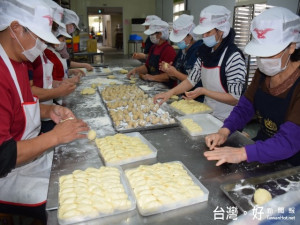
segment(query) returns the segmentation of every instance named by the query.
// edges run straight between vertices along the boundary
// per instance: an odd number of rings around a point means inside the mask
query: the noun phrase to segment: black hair
[[[300,48],[296,49],[295,50],[293,53],[292,55],[291,53],[290,60],[293,62],[300,61]]]

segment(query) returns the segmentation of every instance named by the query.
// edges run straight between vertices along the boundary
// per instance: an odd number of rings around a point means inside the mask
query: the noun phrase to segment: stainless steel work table
[[[207,161],[203,154],[207,148],[204,141],[204,137],[191,137],[179,127],[143,131],[139,132],[158,149],[157,162],[181,161],[200,181],[209,191],[209,197],[207,202],[205,202],[152,216],[144,217],[139,214],[137,209],[131,212],[95,220],[88,221],[79,224],[136,224],[170,224],[174,225],[191,224],[227,224],[232,220],[214,220],[214,211],[218,207],[222,207],[226,212],[226,207],[235,206],[220,189],[220,185],[227,182],[232,182],[251,177],[258,176],[285,169],[290,167],[289,163],[282,162],[267,164],[250,163],[230,164],[225,164],[219,167],[215,166],[216,161]],[[57,210],[53,209],[58,203],[58,180],[59,176],[70,173],[76,169],[85,169],[89,167],[99,167],[103,165],[98,154],[98,150],[95,143],[86,139],[84,140],[78,140],[68,144],[57,147],[55,151],[49,186],[48,199],[47,201],[48,223],[52,225],[58,224],[57,215]],[[80,90],[84,87],[90,86],[96,76],[82,78],[82,84],[80,84],[76,91],[65,99],[65,104],[80,118],[86,121],[92,129],[96,130],[98,136],[111,135],[115,133],[107,114],[106,110],[101,100],[98,91],[95,95],[83,96],[80,95]],[[235,146],[242,146],[253,142],[236,131],[228,140],[224,145]],[[127,82],[123,75],[118,75],[123,81]]]

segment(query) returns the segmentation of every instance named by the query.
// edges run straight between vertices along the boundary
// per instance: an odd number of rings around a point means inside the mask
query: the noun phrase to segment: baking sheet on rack
[[[245,212],[250,210],[256,205],[254,202],[253,197],[255,190],[259,188],[263,188],[267,190],[271,193],[273,199],[274,197],[284,194],[290,191],[300,189],[300,166],[289,169],[262,176],[247,179],[228,184],[222,184],[220,187],[222,190],[241,211]]]
[[[136,200],[137,206],[139,211],[141,215],[146,216],[157,214],[165,212],[172,210],[178,209],[183,207],[192,205],[203,202],[208,200],[209,191],[206,188],[185,166],[181,161],[173,161],[167,163],[180,163],[187,172],[187,173],[192,179],[195,185],[196,185],[203,191],[203,195],[187,200],[178,201],[170,204],[166,204],[151,210],[146,210],[140,207],[138,200]],[[132,191],[133,195],[135,195],[134,191]],[[128,180],[128,184],[130,185],[130,183]],[[125,170],[125,174],[126,172],[128,170]],[[126,175],[124,176],[128,179]]]
[[[135,209],[136,207],[136,201],[132,192],[132,191],[123,171],[120,167],[115,167],[119,170],[120,174],[120,181],[123,186],[125,191],[128,196],[129,201],[131,202],[131,206],[129,209],[121,210],[115,210],[114,212],[105,214],[103,213],[99,213],[98,216],[94,217],[87,217],[89,216],[83,217],[75,217],[71,219],[65,220],[59,218],[57,212],[58,221],[60,225],[65,225],[77,223],[95,219],[103,218],[104,217],[117,215],[122,213],[129,212]]]
[[[127,159],[121,160],[117,162],[107,162],[102,155],[100,150],[98,150],[99,156],[106,166],[120,166],[123,168],[127,168],[141,165],[142,164],[148,164],[152,163],[156,161],[157,153],[157,149],[145,138],[138,132],[134,132],[130,133],[126,133],[125,135],[132,137],[138,137],[143,143],[147,145],[152,152],[150,154]]]
[[[145,126],[139,126],[135,128],[127,128],[127,123],[123,121],[119,127],[115,125],[115,124],[109,113],[108,114],[112,122],[114,128],[117,132],[124,133],[142,131],[149,130],[166,128],[178,126],[179,125],[177,121],[175,119],[175,115],[173,116],[174,112],[173,114],[168,104],[164,103],[165,104],[162,104],[156,113],[154,113],[155,116],[160,117],[165,113],[168,113],[170,119],[174,119],[173,123],[165,124],[164,124],[160,122],[156,124],[153,124],[149,122],[147,122]],[[107,106],[107,102],[114,102],[112,101],[108,101],[104,100],[101,93],[103,89],[104,88],[100,86],[99,88],[98,86],[98,92],[99,90],[101,100],[104,104],[106,108],[107,111],[109,111]],[[124,109],[128,106],[124,107],[119,107],[114,110]]]
[[[196,123],[202,128],[202,131],[200,132],[192,132],[189,130],[181,123],[181,125],[184,129],[187,132],[192,136],[206,135],[209,134],[215,133],[222,127],[223,123],[223,122],[219,120],[210,114],[191,114],[193,115],[189,115],[178,117],[177,118],[180,122],[184,119],[191,119]]]

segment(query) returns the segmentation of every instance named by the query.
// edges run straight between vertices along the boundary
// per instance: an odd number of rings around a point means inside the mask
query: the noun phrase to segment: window
[[[177,19],[180,15],[184,13],[185,9],[185,7],[186,5],[184,0],[173,0],[173,21]]]
[[[234,11],[233,26],[234,30],[235,28],[236,35],[235,39],[235,43],[243,52],[245,45],[251,40],[251,36],[250,27],[252,19],[266,9],[267,9],[273,6],[263,4],[251,4],[253,5],[240,6],[236,6]],[[256,57],[245,54],[246,59],[247,73],[246,81],[248,86],[252,81],[254,74],[257,68]]]

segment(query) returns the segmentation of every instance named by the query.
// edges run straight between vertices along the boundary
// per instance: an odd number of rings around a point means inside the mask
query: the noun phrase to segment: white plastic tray
[[[178,209],[183,207],[192,205],[203,202],[208,200],[208,198],[209,192],[201,182],[189,171],[181,161],[173,161],[167,163],[180,163],[187,172],[188,174],[192,179],[195,185],[199,186],[203,192],[203,195],[192,199],[174,202],[175,203],[167,204],[163,205],[155,210],[145,210],[140,207],[138,200],[137,201],[137,207],[141,215],[146,216],[148,216],[165,212],[172,210]],[[132,190],[133,195],[135,196],[134,192]],[[130,183],[128,180],[128,184],[130,185]],[[125,171],[125,172],[130,170],[130,169]]]
[[[148,146],[152,152],[152,153],[147,155],[141,156],[136,157],[122,160],[117,162],[106,162],[100,151],[101,150],[98,150],[101,160],[103,161],[106,166],[122,166],[122,167],[128,164],[134,164],[134,166],[137,166],[143,163],[143,164],[147,164],[152,163],[155,159],[156,161],[157,153],[157,149],[148,141],[138,132],[134,132],[130,133],[126,133],[125,135],[132,137],[138,137],[144,144],[148,145]]]
[[[215,133],[223,126],[223,122],[219,120],[210,114],[191,114],[193,115],[188,115],[175,118],[180,121],[180,123],[184,130],[190,134],[192,136],[206,135],[208,134]],[[187,119],[187,118],[191,119],[200,126],[202,127],[202,131],[200,132],[192,132],[187,129],[181,122],[183,119]]]
[[[108,216],[112,216],[127,212],[134,210],[136,207],[136,200],[129,185],[127,180],[123,171],[120,167],[115,167],[119,170],[120,174],[120,181],[123,186],[125,191],[128,196],[128,200],[129,199],[131,203],[131,207],[129,209],[123,210],[115,210],[114,212],[106,214],[102,213],[99,213],[98,216],[92,217],[74,217],[70,219],[66,220],[63,220],[58,217],[58,210],[57,213],[58,221],[60,225],[65,225],[77,223],[87,221],[89,220],[102,218]]]

